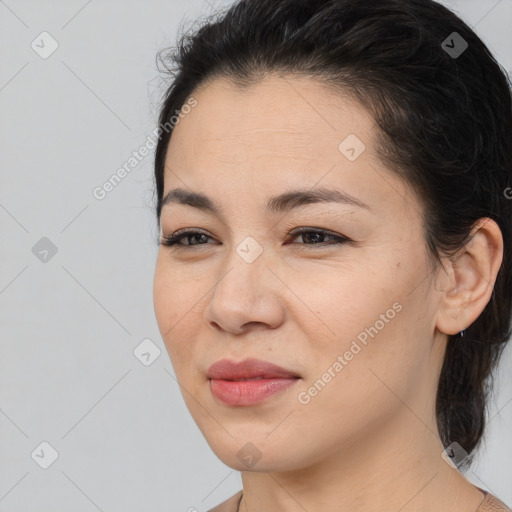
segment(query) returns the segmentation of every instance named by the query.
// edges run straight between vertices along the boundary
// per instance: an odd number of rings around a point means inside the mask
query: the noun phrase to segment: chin
[[[272,439],[272,435],[267,436],[267,432],[263,433],[255,433],[245,436],[238,429],[237,437],[233,438],[224,432],[221,438],[206,439],[210,447],[217,457],[226,465],[238,471],[276,472],[296,470],[307,466],[307,454],[297,452],[297,445],[301,444],[289,439],[289,444],[284,444],[278,436]]]

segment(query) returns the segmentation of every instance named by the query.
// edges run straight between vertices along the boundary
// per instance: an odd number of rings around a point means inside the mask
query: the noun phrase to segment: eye
[[[306,245],[321,246],[341,244],[352,241],[347,237],[318,228],[306,227],[299,227],[288,234],[294,237],[294,239],[302,237],[305,242],[309,241],[311,243],[299,244],[300,245]],[[175,246],[181,249],[188,246],[205,245],[209,245],[203,242],[212,237],[201,231],[193,230],[179,230],[171,235],[162,237],[161,244],[167,247]],[[189,243],[181,243],[185,238]],[[330,240],[327,242],[321,240],[326,238]]]
[[[304,241],[309,240],[312,244],[299,244],[302,245],[317,245],[321,246],[341,244],[352,241],[347,237],[318,228],[306,227],[300,227],[289,233],[296,238],[302,237]],[[320,241],[325,238],[329,238],[330,242],[322,242]]]
[[[169,236],[162,236],[161,244],[168,247],[175,246],[181,246],[180,249],[184,246],[191,245],[206,245],[202,243],[197,243],[198,239],[203,240],[207,239],[211,237],[200,231],[186,230],[180,230],[176,232]],[[182,239],[192,240],[192,242],[187,244],[183,244],[179,243]]]

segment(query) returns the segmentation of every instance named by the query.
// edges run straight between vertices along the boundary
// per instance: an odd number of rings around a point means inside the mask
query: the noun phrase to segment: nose
[[[281,297],[284,287],[282,281],[275,276],[275,269],[271,269],[262,254],[255,261],[248,263],[234,251],[228,263],[224,266],[211,295],[210,301],[204,312],[204,319],[213,328],[225,331],[234,334],[242,334],[251,328],[275,329],[282,323],[285,317],[284,302]]]

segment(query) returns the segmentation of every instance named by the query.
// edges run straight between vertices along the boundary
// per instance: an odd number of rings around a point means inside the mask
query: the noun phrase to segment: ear
[[[478,220],[473,228],[470,240],[458,253],[455,257],[447,260],[446,272],[440,271],[438,290],[442,293],[436,319],[436,326],[438,330],[449,335],[453,335],[468,327],[478,318],[490,300],[497,274],[503,260],[503,240],[501,231],[496,222],[486,217]]]

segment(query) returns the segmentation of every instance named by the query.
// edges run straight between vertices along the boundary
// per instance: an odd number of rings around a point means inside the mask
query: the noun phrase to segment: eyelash
[[[309,233],[321,234],[329,237],[334,241],[328,242],[324,242],[309,244],[298,244],[309,246],[307,245],[324,247],[328,245],[339,245],[353,241],[350,239],[342,235],[337,235],[331,232],[317,228],[302,227],[296,229],[289,233],[294,238],[302,234]],[[176,248],[182,249],[188,247],[194,247],[204,245],[210,245],[208,244],[178,244],[179,241],[188,236],[199,235],[203,235],[209,238],[213,238],[201,231],[189,230],[182,231],[180,230],[171,235],[162,237],[161,244],[167,247],[173,246]]]

